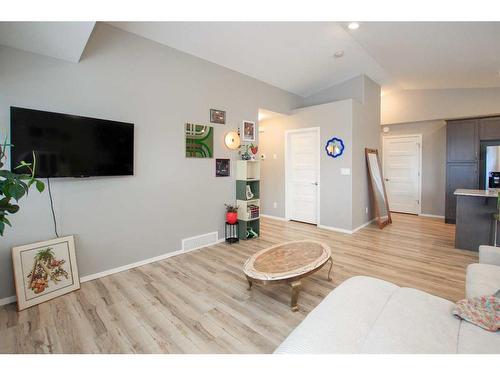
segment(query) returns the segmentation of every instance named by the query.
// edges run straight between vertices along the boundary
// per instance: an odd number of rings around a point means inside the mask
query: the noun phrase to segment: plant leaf
[[[44,191],[45,187],[45,185],[42,181],[38,180],[36,180],[36,187],[37,189],[40,193]]]

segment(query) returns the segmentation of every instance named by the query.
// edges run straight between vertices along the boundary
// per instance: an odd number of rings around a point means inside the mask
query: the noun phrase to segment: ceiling
[[[383,86],[383,90],[500,87],[500,22],[363,22],[357,30],[349,30],[346,23],[336,22],[110,22],[111,25],[226,67],[304,97],[360,74],[365,74]],[[96,22],[0,22],[0,44],[74,62],[78,62]],[[343,58],[333,57],[336,51],[343,51]]]
[[[0,22],[0,45],[3,45],[23,50],[78,63],[96,22]]]
[[[373,22],[364,24],[356,31],[350,32],[353,37],[390,75],[402,89],[432,89],[500,87],[500,22]]]
[[[347,33],[342,24],[333,22],[113,22],[114,26],[229,68],[301,96],[307,96],[363,73],[382,83],[390,82],[390,78],[375,60]],[[338,59],[334,58],[334,52],[344,50],[344,57]]]

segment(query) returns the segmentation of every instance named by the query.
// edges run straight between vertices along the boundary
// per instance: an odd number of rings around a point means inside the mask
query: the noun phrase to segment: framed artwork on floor
[[[209,126],[187,123],[185,125],[186,151],[186,157],[193,158],[213,158],[213,133],[214,135],[213,127]]]
[[[76,290],[80,289],[80,283],[77,265],[73,236],[68,236],[55,239],[12,248],[12,254],[17,301],[19,311]]]
[[[226,177],[230,176],[230,159],[216,159],[216,177]]]
[[[211,123],[224,124],[226,123],[226,112],[221,110],[214,109],[210,109],[210,121]]]
[[[253,142],[256,140],[255,127],[255,122],[247,121],[243,121],[243,141],[246,142]]]

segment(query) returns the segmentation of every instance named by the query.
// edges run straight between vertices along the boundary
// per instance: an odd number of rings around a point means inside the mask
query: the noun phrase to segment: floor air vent
[[[182,241],[182,250],[185,251],[192,250],[211,245],[215,244],[218,240],[218,231],[209,233],[184,239]]]

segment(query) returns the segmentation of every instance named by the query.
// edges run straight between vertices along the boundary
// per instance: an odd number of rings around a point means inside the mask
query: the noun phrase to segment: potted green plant
[[[0,236],[3,236],[6,225],[12,226],[7,216],[18,212],[20,208],[18,204],[19,200],[27,194],[32,185],[35,185],[37,190],[41,193],[45,187],[43,182],[35,178],[36,161],[34,151],[33,154],[33,163],[27,163],[23,161],[13,169],[23,168],[30,172],[18,174],[3,168],[6,157],[6,151],[7,147],[12,147],[5,138],[4,144],[0,144]]]
[[[226,210],[226,222],[229,224],[234,224],[236,223],[238,219],[237,214],[238,210],[238,206],[237,205],[225,204]]]

